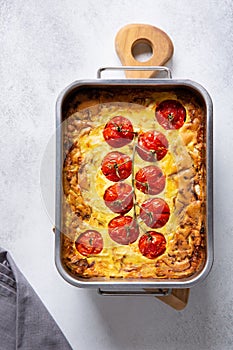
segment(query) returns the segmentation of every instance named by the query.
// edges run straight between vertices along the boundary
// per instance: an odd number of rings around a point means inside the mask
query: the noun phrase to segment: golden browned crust
[[[89,278],[93,277],[106,278],[128,278],[181,279],[199,272],[205,263],[206,255],[205,245],[206,231],[205,215],[206,185],[205,150],[206,145],[205,134],[205,113],[198,101],[191,94],[184,92],[155,92],[151,90],[145,91],[141,89],[132,91],[126,89],[122,92],[118,91],[117,100],[116,95],[106,91],[78,94],[75,100],[64,113],[67,119],[64,123],[64,153],[63,182],[64,191],[63,212],[63,224],[62,257],[65,267],[74,275]],[[153,115],[157,104],[161,101],[169,98],[176,99],[183,104],[187,113],[187,119],[183,126],[176,132],[159,129],[169,140],[169,155],[159,163],[167,177],[167,186],[164,193],[164,197],[169,204],[172,214],[168,224],[163,229],[157,230],[165,235],[167,242],[167,248],[165,253],[156,259],[151,260],[142,256],[138,248],[138,240],[134,243],[127,246],[122,246],[112,243],[107,233],[107,224],[116,214],[94,208],[87,200],[85,193],[91,193],[91,181],[102,181],[100,177],[89,176],[87,169],[94,169],[98,172],[102,155],[97,159],[92,158],[93,146],[84,150],[83,145],[95,132],[95,137],[101,137],[104,125],[112,117],[106,118],[106,113],[111,116],[119,114],[130,109],[136,115],[134,123],[141,131],[145,126],[145,122],[136,122],[146,109],[148,116]],[[101,231],[104,238],[104,249],[98,256],[90,257],[83,256],[76,250],[74,242],[86,226]],[[129,146],[125,152],[129,154],[133,150]],[[94,165],[89,168],[91,161]],[[100,187],[105,185],[100,182]],[[156,125],[156,129],[162,128]],[[99,201],[103,200],[100,195]]]

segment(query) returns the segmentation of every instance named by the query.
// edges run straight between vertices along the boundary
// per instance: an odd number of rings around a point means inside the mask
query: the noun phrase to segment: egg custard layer
[[[65,268],[75,277],[108,279],[112,278],[131,279],[182,279],[199,272],[205,263],[206,255],[205,245],[206,219],[205,115],[196,98],[187,93],[167,92],[160,92],[137,90],[128,90],[117,95],[102,91],[96,92],[94,98],[90,99],[80,97],[77,110],[71,109],[71,113],[63,123],[64,164],[63,169],[63,177],[62,248],[62,258]],[[134,204],[132,208],[126,215],[136,219],[139,226],[139,235],[137,240],[126,245],[117,243],[109,235],[108,227],[109,221],[120,215],[108,209],[103,198],[107,189],[114,184],[102,173],[101,166],[104,157],[109,153],[114,151],[118,151],[129,156],[133,162],[132,174],[123,181],[134,188]],[[150,130],[155,130],[165,135],[168,141],[168,150],[166,155],[160,160],[153,163],[143,160],[135,150],[139,135]],[[103,131],[107,123],[116,116],[121,116],[128,119],[133,124],[134,136],[132,142],[117,149],[109,145],[104,139]],[[170,210],[169,221],[162,227],[154,229],[147,226],[145,222],[140,219],[140,209],[143,203],[151,198],[160,198],[166,201]],[[138,170],[150,165],[156,165],[161,169],[165,177],[165,188],[157,195],[146,194],[136,188],[135,183],[135,175]],[[184,124],[178,129],[165,129],[155,118],[156,107],[162,102],[167,100],[179,101],[185,109],[186,115]],[[166,239],[166,248],[163,254],[151,259],[143,255],[139,248],[140,237],[148,231],[155,231],[161,233]],[[101,251],[96,250],[89,254],[77,249],[77,240],[85,231],[96,231],[100,234],[103,246]]]

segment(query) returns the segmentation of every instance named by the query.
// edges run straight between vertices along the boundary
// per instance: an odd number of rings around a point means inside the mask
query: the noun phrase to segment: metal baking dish
[[[168,294],[172,288],[188,288],[193,286],[205,279],[211,269],[213,261],[213,158],[213,137],[212,102],[208,93],[202,86],[195,82],[188,80],[178,79],[172,79],[170,70],[166,67],[111,67],[99,69],[96,80],[89,80],[75,81],[63,90],[57,99],[56,110],[56,125],[57,129],[56,140],[56,210],[55,251],[55,260],[56,266],[59,272],[64,279],[71,284],[78,287],[103,288],[110,290],[114,294],[121,290],[126,294],[126,290],[133,294],[138,294],[137,290],[140,289],[142,294],[144,294],[144,288],[149,289],[157,289],[159,295]],[[104,280],[77,278],[72,276],[63,265],[61,254],[61,219],[62,181],[62,168],[63,164],[62,147],[62,131],[61,126],[63,119],[63,113],[64,107],[70,97],[74,95],[80,88],[116,87],[154,87],[160,90],[186,89],[196,95],[201,102],[205,110],[206,118],[206,137],[207,143],[206,162],[207,182],[206,186],[207,204],[207,209],[206,226],[207,230],[206,245],[206,259],[205,264],[201,272],[196,275],[180,280],[135,280]],[[101,72],[106,69],[119,70],[125,69],[132,70],[161,70],[166,72],[168,78],[158,79],[101,79]]]

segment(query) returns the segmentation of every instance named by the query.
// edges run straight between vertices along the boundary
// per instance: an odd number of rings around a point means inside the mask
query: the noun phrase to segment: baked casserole
[[[190,92],[180,89],[158,91],[152,87],[127,87],[123,89],[117,86],[110,91],[101,86],[90,91],[85,88],[77,94],[64,112],[65,118],[62,126],[63,134],[63,159],[62,244],[62,261],[65,268],[72,275],[84,278],[117,279],[183,279],[201,271],[206,260],[206,119],[205,112],[198,98]]]

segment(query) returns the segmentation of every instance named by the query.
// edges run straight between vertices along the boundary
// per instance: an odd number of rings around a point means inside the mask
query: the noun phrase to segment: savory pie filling
[[[206,200],[205,113],[196,98],[187,92],[157,92],[150,89],[136,89],[125,88],[116,95],[104,90],[94,92],[92,98],[78,95],[76,109],[70,109],[68,115],[63,124],[64,161],[63,172],[63,189],[62,256],[65,267],[74,275],[85,277],[116,278],[125,278],[181,279],[200,271],[205,261]]]

